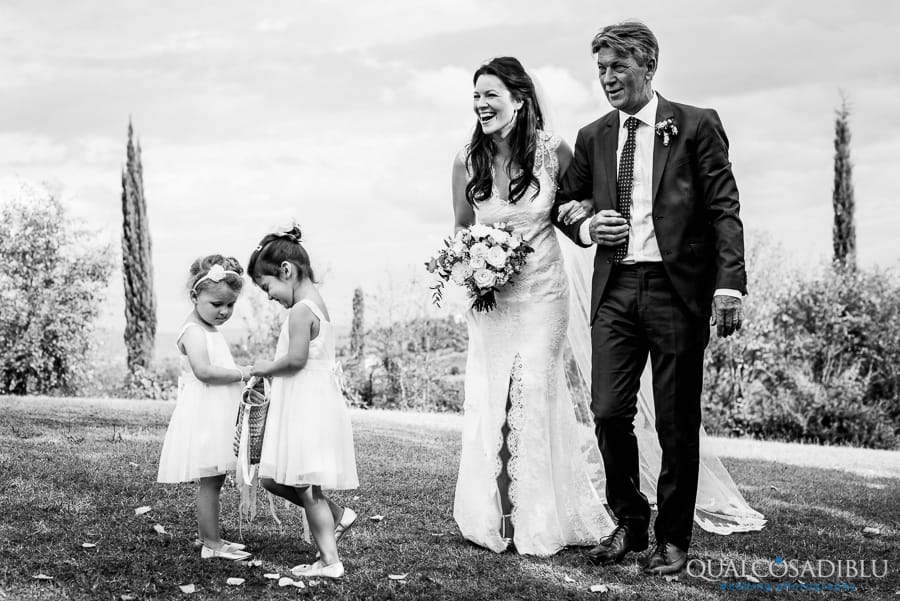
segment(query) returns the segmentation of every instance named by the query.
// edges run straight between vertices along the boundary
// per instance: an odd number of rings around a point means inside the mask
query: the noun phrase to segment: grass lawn
[[[266,572],[285,574],[291,565],[312,561],[314,550],[300,539],[300,514],[278,503],[279,527],[261,503],[258,517],[242,536],[262,565],[250,566],[219,560],[201,560],[194,546],[194,485],[160,485],[155,482],[158,454],[172,404],[128,401],[0,397],[0,600],[69,599],[425,599],[747,599],[787,594],[719,590],[719,584],[684,575],[673,581],[644,577],[635,558],[612,568],[596,568],[586,561],[583,549],[569,549],[547,559],[494,554],[467,543],[457,531],[451,513],[459,446],[459,430],[434,417],[357,412],[353,413],[361,488],[334,497],[358,510],[361,519],[340,546],[348,575],[341,581],[320,581],[301,590],[263,577]],[[775,556],[800,560],[888,560],[887,578],[841,579],[857,586],[857,593],[786,593],[796,598],[900,599],[900,535],[900,480],[894,477],[874,477],[826,467],[796,466],[774,461],[728,458],[724,461],[752,505],[764,513],[770,522],[763,532],[723,537],[696,530],[691,556],[705,560],[772,560]],[[223,522],[226,537],[239,540],[236,490],[230,485],[223,492]],[[197,592],[185,596],[178,585],[194,584]],[[590,592],[590,586],[603,583],[609,587],[605,593]],[[227,586],[228,577],[246,578],[241,586]],[[150,505],[151,511],[137,517],[134,509]],[[865,527],[877,528],[878,534],[864,535]],[[164,526],[165,535],[153,530],[156,524]],[[368,519],[383,514],[381,522]],[[53,579],[35,579],[41,573]]]

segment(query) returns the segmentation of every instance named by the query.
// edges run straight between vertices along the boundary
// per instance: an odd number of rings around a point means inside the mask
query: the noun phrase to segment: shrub
[[[21,182],[16,192],[0,204],[0,335],[0,394],[71,393],[76,389],[85,369],[85,360],[92,343],[92,331],[112,267],[109,248],[90,244],[91,233],[84,230],[68,216],[57,199],[40,187]]]
[[[175,357],[169,359],[155,362],[149,367],[134,366],[131,372],[126,375],[124,385],[114,391],[113,395],[124,398],[158,400],[173,400],[177,397],[178,383],[180,372],[179,359]]]
[[[712,431],[802,441],[895,448],[900,438],[900,280],[889,272],[826,268],[800,278],[771,265],[780,253],[766,252],[761,265],[751,265],[751,295],[746,301],[747,326],[731,339],[712,339],[706,358],[705,421]]]
[[[342,359],[353,367],[345,369],[345,388],[353,404],[365,407],[412,409],[430,411],[459,411],[463,401],[463,378],[460,368],[464,366],[467,335],[465,324],[451,317],[439,318],[417,317],[366,332],[366,346],[368,350],[362,366],[355,363],[348,349],[341,349]]]

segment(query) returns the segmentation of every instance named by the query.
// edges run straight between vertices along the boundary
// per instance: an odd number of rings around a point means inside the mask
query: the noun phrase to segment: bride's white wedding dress
[[[509,421],[508,451],[509,497],[512,504],[513,542],[518,553],[547,556],[568,545],[594,545],[615,526],[604,504],[604,475],[589,408],[590,338],[587,316],[591,262],[588,254],[565,241],[567,261],[549,216],[555,197],[558,168],[556,150],[560,139],[539,131],[534,172],[540,183],[540,192],[511,203],[502,199],[495,188],[491,199],[475,204],[476,222],[488,224],[504,222],[516,229],[534,248],[522,272],[496,294],[496,309],[482,313],[470,310],[467,314],[469,336],[461,456],[454,503],[454,517],[464,537],[498,553],[507,547],[500,535],[501,509],[497,480],[502,468],[500,457],[504,419]],[[701,438],[701,469],[696,518],[702,528],[721,533],[760,529],[766,520],[748,506],[717,458],[704,453]],[[641,451],[642,487],[653,501],[661,451],[655,438],[652,397],[641,395],[636,426]],[[651,390],[648,382],[641,391]]]

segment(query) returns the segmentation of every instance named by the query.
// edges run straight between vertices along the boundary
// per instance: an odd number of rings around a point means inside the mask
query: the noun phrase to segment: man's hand
[[[627,241],[630,227],[628,223],[617,211],[606,209],[597,213],[592,219],[589,230],[592,241],[598,245],[613,246],[618,246]]]
[[[711,324],[717,326],[716,330],[718,337],[727,337],[742,328],[743,318],[742,300],[736,297],[724,295],[717,295],[713,297],[713,313],[711,317]]]

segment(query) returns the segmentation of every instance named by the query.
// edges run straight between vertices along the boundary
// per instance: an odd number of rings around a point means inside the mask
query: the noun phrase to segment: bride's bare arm
[[[465,190],[468,182],[468,175],[466,167],[461,156],[457,156],[454,160],[452,172],[452,195],[455,220],[455,225],[454,232],[467,227],[475,223],[475,216],[473,208],[466,198]]]
[[[558,212],[556,216],[558,221],[567,226],[594,214],[593,203],[590,199],[578,201],[572,200],[556,206]],[[573,158],[573,153],[571,149],[565,141],[561,140],[555,151],[556,152],[559,169],[558,168],[557,181],[559,182],[571,163]]]

